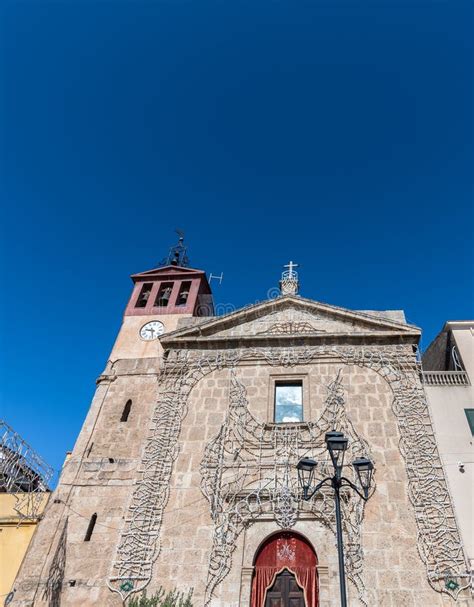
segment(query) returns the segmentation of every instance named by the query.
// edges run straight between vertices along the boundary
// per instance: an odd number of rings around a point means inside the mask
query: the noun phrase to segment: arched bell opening
[[[307,539],[295,532],[280,532],[269,537],[261,544],[255,556],[251,595],[251,607],[272,607],[278,605],[278,607],[318,607],[318,560],[314,549]]]

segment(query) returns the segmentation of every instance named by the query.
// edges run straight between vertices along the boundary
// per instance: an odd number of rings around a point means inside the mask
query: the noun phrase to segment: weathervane
[[[295,270],[299,265],[291,261],[283,267],[289,269],[282,271],[282,276],[279,284],[281,293],[282,296],[287,295],[297,295],[299,286],[298,274]]]
[[[161,266],[172,265],[183,267],[189,267],[189,259],[186,252],[187,248],[184,244],[184,232],[176,228],[176,232],[179,238],[178,243],[170,248],[168,256],[161,261],[159,265]]]

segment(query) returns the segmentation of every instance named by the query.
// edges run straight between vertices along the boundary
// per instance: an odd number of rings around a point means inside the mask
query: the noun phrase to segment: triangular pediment
[[[221,317],[214,318],[203,323],[177,330],[162,337],[162,344],[166,347],[179,342],[209,342],[222,341],[231,342],[237,340],[253,341],[293,339],[318,340],[335,340],[345,337],[357,338],[368,337],[376,338],[404,336],[416,342],[421,332],[417,327],[388,318],[381,313],[358,312],[302,298],[298,296],[284,296],[276,299],[253,305]]]
[[[131,277],[134,281],[134,282],[146,279],[155,279],[186,277],[201,276],[205,275],[205,271],[172,265],[167,265],[132,275]]]

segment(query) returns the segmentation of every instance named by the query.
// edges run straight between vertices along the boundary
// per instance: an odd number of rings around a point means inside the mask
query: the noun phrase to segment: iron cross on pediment
[[[299,266],[299,264],[295,264],[295,263],[291,261],[283,267],[288,268],[288,278],[293,278],[294,276],[293,272],[294,268],[300,267]]]

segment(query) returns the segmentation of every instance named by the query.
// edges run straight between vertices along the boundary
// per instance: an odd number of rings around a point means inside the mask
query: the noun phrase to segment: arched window
[[[95,513],[91,516],[84,540],[85,541],[90,541],[91,537],[93,533],[97,518],[97,514]]]
[[[129,399],[126,403],[123,410],[120,421],[123,422],[127,422],[131,409],[132,404],[132,400]]]

